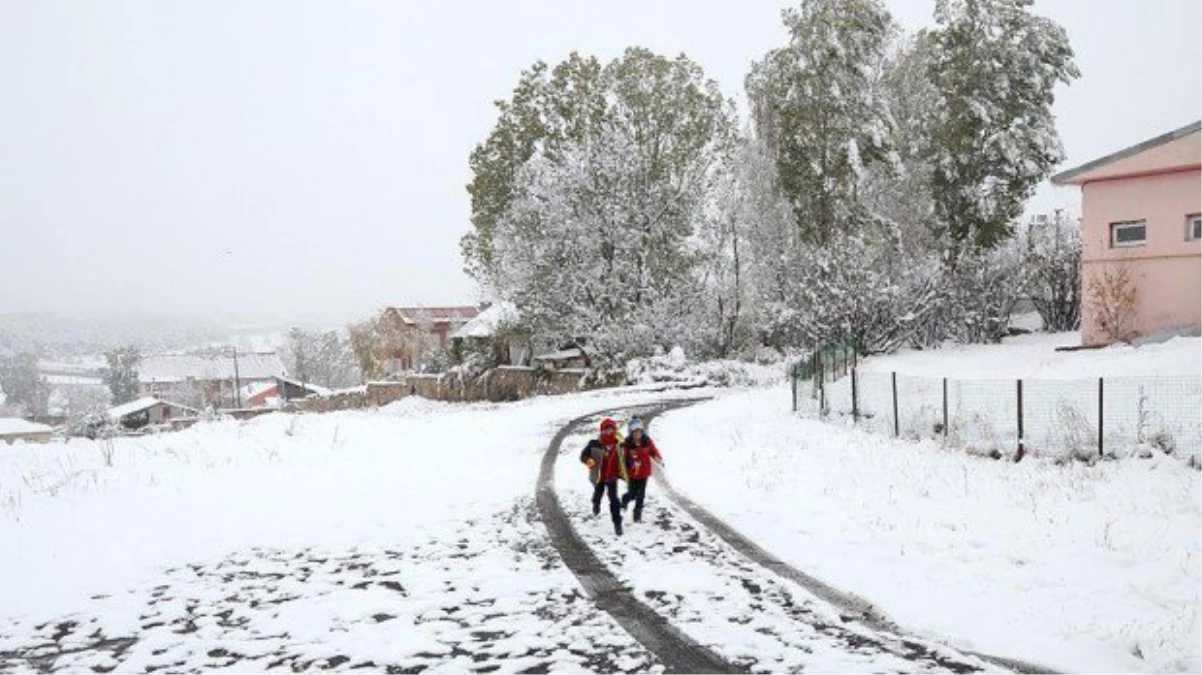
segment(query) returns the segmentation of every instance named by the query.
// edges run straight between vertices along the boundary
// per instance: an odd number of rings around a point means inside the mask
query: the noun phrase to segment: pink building
[[[1082,192],[1082,338],[1085,345],[1099,345],[1181,327],[1198,327],[1202,320],[1202,133],[1202,122],[1195,123],[1051,177],[1057,185],[1080,185]]]

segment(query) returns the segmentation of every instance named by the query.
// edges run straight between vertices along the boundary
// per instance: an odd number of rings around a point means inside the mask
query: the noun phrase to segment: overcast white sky
[[[537,0],[494,2],[242,2],[61,2],[49,0],[0,0],[0,312],[124,310],[334,321],[365,316],[386,303],[471,303],[479,293],[461,270],[458,241],[468,228],[467,156],[496,120],[491,101],[508,96],[520,72],[538,58],[554,63],[573,50],[610,59],[630,44],[693,57],[733,98],[740,98],[748,62],[784,42],[777,1],[612,0],[591,3]],[[1035,8],[1067,27],[1083,77],[1059,94],[1055,108],[1070,167],[1198,119],[1202,108],[1199,38],[1202,11],[1198,0],[1040,0]],[[894,16],[911,31],[930,23],[934,0],[889,0]],[[1041,189],[1037,208],[1078,204],[1075,190]]]

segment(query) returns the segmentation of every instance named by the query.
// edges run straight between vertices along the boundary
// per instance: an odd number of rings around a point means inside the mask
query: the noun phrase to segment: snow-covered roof
[[[273,381],[263,381],[261,382],[253,382],[246,385],[240,389],[240,394],[245,398],[249,398],[260,394],[275,388],[278,385]]]
[[[102,378],[75,375],[47,374],[44,377],[49,385],[69,386],[88,386],[103,387],[104,385]]]
[[[458,306],[454,307],[389,307],[385,309],[386,313],[395,313],[405,325],[417,325],[423,323],[440,323],[463,324],[477,316],[479,309],[473,306]]]
[[[501,323],[514,323],[518,318],[516,306],[509,302],[500,302],[494,304],[480,313],[456,332],[452,338],[483,338],[490,337],[495,334],[498,327]]]
[[[134,413],[140,412],[151,408],[159,404],[164,404],[174,408],[194,412],[198,412],[195,408],[174,403],[153,397],[143,397],[133,401],[114,407],[108,410],[108,415],[110,419],[117,420]]]
[[[144,383],[159,382],[182,382],[190,378],[201,381],[212,380],[235,380],[235,367],[233,354],[180,354],[147,356],[138,366],[139,380]],[[243,380],[263,380],[284,374],[286,370],[278,354],[274,352],[238,352],[237,357],[237,376]]]
[[[332,389],[320,385],[304,382],[296,379],[283,376],[276,376],[276,379],[280,381],[296,387],[302,388],[321,396],[329,395],[333,393]]]
[[[584,357],[588,354],[593,352],[582,348],[577,347],[568,349],[546,353],[534,356],[532,360],[541,361],[553,361]]]
[[[32,422],[17,418],[0,418],[0,435],[11,435],[41,433],[48,433],[52,431],[52,428],[46,425]]]

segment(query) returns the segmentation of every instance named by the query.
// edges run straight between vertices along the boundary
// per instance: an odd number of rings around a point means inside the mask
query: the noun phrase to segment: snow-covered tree
[[[796,285],[797,298],[789,319],[801,344],[811,346],[838,342],[853,346],[862,354],[884,353],[917,339],[938,309],[943,280],[937,258],[912,254],[895,223],[877,218],[854,233],[836,233],[824,246],[806,242],[797,252]]]
[[[384,378],[388,375],[387,358],[385,351],[387,342],[378,321],[369,318],[363,321],[351,324],[347,327],[349,348],[358,366],[361,379],[365,382]]]
[[[581,140],[605,111],[604,86],[602,82],[603,67],[597,59],[572,53],[566,60],[550,69],[541,60],[523,73],[510,99],[496,102],[499,113],[497,122],[487,139],[472,151],[469,162],[474,177],[467,187],[471,201],[471,230],[460,242],[466,271],[479,282],[487,285],[494,270],[493,243],[496,222],[506,212],[515,196],[515,178],[520,168],[537,153],[554,156],[562,144]]]
[[[928,33],[922,32],[915,36],[905,36],[898,29],[893,34],[875,85],[882,105],[890,121],[894,162],[876,164],[866,168],[860,195],[870,212],[897,225],[903,237],[927,250],[938,248],[933,236],[934,205],[931,197],[930,186],[932,172],[930,138],[932,112],[938,103],[936,91],[927,74],[932,56],[932,41]]]
[[[302,381],[335,388],[355,385],[361,382],[360,373],[350,347],[349,341],[343,339],[337,331],[313,332],[294,327],[288,332],[287,353],[289,369],[293,376]]]
[[[103,380],[112,393],[112,401],[116,406],[133,400],[137,397],[140,388],[138,368],[142,359],[141,350],[135,345],[128,345],[109,350],[105,354],[108,366],[103,375]]]
[[[0,389],[3,393],[5,406],[15,410],[19,409],[24,415],[43,415],[47,413],[50,395],[50,387],[45,377],[38,372],[38,356],[32,352],[22,352],[0,358]]]
[[[706,194],[720,161],[729,151],[733,122],[732,108],[698,66],[683,56],[671,60],[642,49],[631,49],[605,67],[601,75],[604,109],[574,112],[588,120],[568,127],[578,130],[538,150],[513,174],[508,206],[493,223],[491,288],[497,296],[513,302],[535,338],[553,346],[586,338],[605,358],[644,353],[657,344],[667,346],[690,338],[700,297],[698,231],[703,221]]]
[[[751,188],[747,183],[755,177],[749,173],[752,168],[745,155],[753,150],[744,142],[716,171],[710,188],[706,215],[698,232],[702,302],[701,312],[706,315],[696,335],[703,351],[725,359],[749,338],[748,311],[748,267],[749,255],[747,239],[749,225]]]
[[[1053,21],[1029,12],[1033,0],[937,0],[935,17],[939,27],[931,34],[932,46],[929,74],[937,92],[937,104],[927,111],[932,118],[932,192],[939,231],[956,252],[970,246],[991,247],[1007,238],[1034,188],[1064,156],[1051,109],[1056,83],[1070,83],[1078,74],[1065,30]]]
[[[798,9],[786,9],[781,14],[791,37],[788,45],[768,53],[761,62],[754,64],[746,82],[757,134],[770,149],[777,164],[781,189],[794,210],[796,225],[807,239],[821,244],[827,241],[837,232],[849,230],[865,220],[865,211],[858,194],[865,166],[891,159],[889,119],[876,94],[873,77],[882,60],[893,21],[879,0],[803,0]]]

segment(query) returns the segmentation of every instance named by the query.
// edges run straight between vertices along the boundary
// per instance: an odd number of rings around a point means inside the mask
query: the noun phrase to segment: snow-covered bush
[[[1080,327],[1082,242],[1080,236],[1080,224],[1072,221],[1062,211],[1058,211],[1047,223],[1032,224],[1025,235],[1028,253],[1026,265],[1029,277],[1029,296],[1042,320],[1044,331],[1057,332],[1076,330]]]
[[[626,372],[627,381],[632,384],[674,383],[693,385],[705,384],[722,387],[748,386],[778,382],[784,377],[784,367],[780,365],[760,365],[734,360],[713,360],[697,362],[688,361],[682,348],[676,347],[666,353],[660,353],[650,357],[633,359],[627,363]]]

